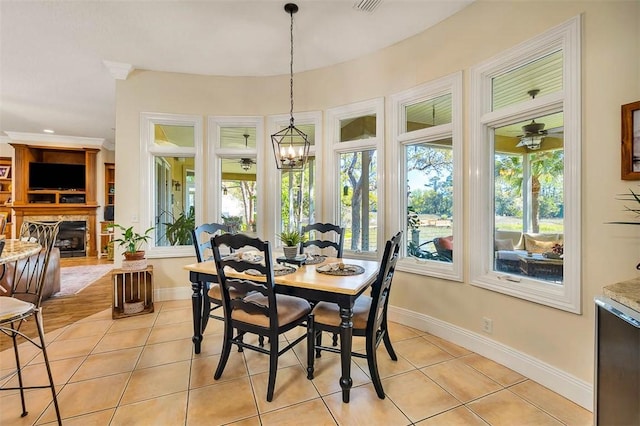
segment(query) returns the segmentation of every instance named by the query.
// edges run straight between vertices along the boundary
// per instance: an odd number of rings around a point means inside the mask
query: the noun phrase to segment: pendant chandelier
[[[307,135],[295,127],[293,113],[293,14],[298,11],[298,5],[291,3],[287,3],[284,7],[285,11],[290,14],[290,81],[290,122],[289,126],[274,134],[271,137],[277,168],[285,170],[304,170],[308,156],[310,145]]]

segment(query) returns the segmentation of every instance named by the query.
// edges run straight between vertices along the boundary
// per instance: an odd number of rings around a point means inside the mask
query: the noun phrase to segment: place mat
[[[320,267],[316,267],[316,271],[320,273],[328,275],[341,276],[345,276],[358,275],[364,273],[364,268],[358,265],[348,264],[344,264],[344,269],[322,269],[330,266],[330,264],[324,266]]]
[[[292,267],[284,266],[279,266],[278,268],[274,268],[274,276],[281,276],[285,275],[290,274],[296,271],[296,269]],[[257,270],[255,269],[249,269],[245,271],[246,274],[254,276],[265,276]]]
[[[306,265],[313,265],[322,263],[326,260],[327,256],[323,255],[312,255],[311,257],[307,257],[307,258],[304,263]]]

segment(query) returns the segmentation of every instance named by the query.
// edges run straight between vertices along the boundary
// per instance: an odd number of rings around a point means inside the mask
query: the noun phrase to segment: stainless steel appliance
[[[603,296],[595,298],[596,314],[594,414],[595,424],[603,426],[616,425],[624,426],[629,425],[640,425],[640,312],[631,309],[609,298]]]

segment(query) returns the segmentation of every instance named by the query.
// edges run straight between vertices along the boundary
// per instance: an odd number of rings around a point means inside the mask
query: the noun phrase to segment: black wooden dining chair
[[[222,300],[225,318],[223,348],[214,377],[217,381],[221,377],[230,354],[231,346],[235,345],[269,355],[269,374],[266,400],[270,402],[273,398],[278,362],[278,357],[306,338],[307,331],[280,350],[279,345],[279,335],[299,326],[305,326],[311,307],[308,301],[297,297],[280,294],[276,294],[274,286],[274,273],[270,243],[241,234],[223,234],[212,238],[213,253],[222,293]],[[269,349],[244,342],[243,337],[247,332],[269,338]],[[241,248],[253,249],[260,253],[260,259],[237,252]],[[229,276],[226,268],[231,268],[238,272],[246,272],[245,276],[241,278]],[[220,253],[224,246],[235,252],[225,257]],[[237,291],[240,296],[232,296],[231,289]]]
[[[315,246],[321,249],[332,247],[335,251],[335,257],[342,258],[343,254],[344,236],[345,228],[329,223],[322,223],[318,222],[301,227],[303,235],[309,234],[314,236],[301,244],[300,249],[301,254],[305,252],[307,248]],[[333,346],[337,346],[338,340],[338,334],[334,332],[332,339]],[[324,237],[324,233],[333,233],[326,236],[327,237],[334,235],[335,238],[320,238],[320,233]]]
[[[365,336],[365,354],[352,352],[352,356],[366,358],[371,378],[379,398],[384,399],[385,397],[377,367],[376,350],[380,342],[384,342],[385,347],[391,359],[396,361],[397,357],[392,346],[388,332],[387,321],[387,310],[391,286],[402,238],[402,230],[386,243],[378,274],[375,281],[372,285],[371,296],[362,295],[356,299],[353,309],[353,336]],[[322,350],[340,353],[340,349],[322,346],[322,330],[334,333],[339,333],[341,323],[340,310],[337,304],[328,302],[318,302],[310,315],[309,323],[312,328],[308,336],[308,378],[313,379],[314,350],[316,358],[320,356]]]
[[[341,258],[343,254],[343,249],[345,228],[329,223],[312,223],[314,224],[309,224],[302,227],[302,233],[305,234],[314,232],[310,238],[301,244],[300,249],[301,255],[308,248],[314,246],[322,249],[330,247],[334,248],[336,252],[335,258]],[[331,232],[335,234],[335,239],[321,238],[318,234],[323,234]]]
[[[22,417],[28,415],[25,400],[25,389],[31,389],[50,388],[58,423],[62,424],[55,388],[46,348],[41,306],[42,293],[50,256],[57,236],[60,222],[46,223],[40,222],[24,221],[20,230],[19,239],[26,241],[38,242],[41,246],[40,252],[20,261],[20,268],[14,268],[12,276],[7,278],[11,283],[11,297],[0,297],[0,331],[12,339],[14,351],[16,374],[18,381],[18,386],[13,386],[7,381],[0,390],[19,390],[21,401]],[[46,368],[49,383],[45,385],[26,385],[23,379],[18,337],[23,338],[41,350]],[[20,331],[21,324],[34,317],[39,340],[30,337]],[[2,410],[10,409],[9,405]]]
[[[229,226],[213,222],[199,225],[192,231],[192,238],[198,262],[213,261],[213,252],[211,244],[212,237],[218,234],[230,232]],[[216,315],[214,311],[222,307],[222,301],[220,287],[217,282],[209,282],[204,284],[202,296],[203,300],[201,316],[201,333],[204,333],[210,317],[219,320],[224,320],[223,315]]]

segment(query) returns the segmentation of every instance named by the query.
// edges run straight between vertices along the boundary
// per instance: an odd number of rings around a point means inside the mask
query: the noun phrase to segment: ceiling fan
[[[531,150],[535,150],[539,149],[544,138],[547,134],[547,130],[544,130],[545,124],[543,123],[537,123],[534,119],[529,124],[522,126],[523,135],[519,135],[520,141],[515,147],[525,147]]]
[[[528,124],[521,127],[523,134],[517,136],[520,140],[516,147],[525,147],[530,150],[536,150],[540,149],[542,141],[550,134],[545,128],[545,123],[538,123],[534,119]],[[540,91],[539,89],[533,89],[527,92],[533,100]],[[561,133],[563,128],[554,129],[554,133]]]
[[[252,159],[250,158],[241,158],[239,162],[241,167],[244,171],[248,171],[251,169],[252,165],[257,163]],[[243,136],[245,139],[245,147],[248,147],[248,140],[249,134],[245,132]]]

